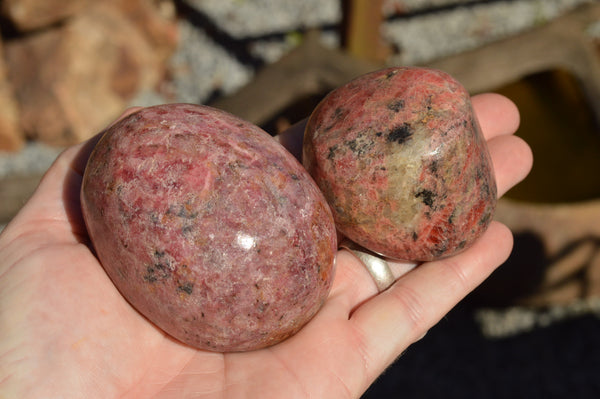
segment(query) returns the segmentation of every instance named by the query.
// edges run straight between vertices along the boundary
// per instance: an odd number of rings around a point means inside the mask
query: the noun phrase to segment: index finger
[[[512,245],[512,235],[506,226],[494,221],[484,235],[469,249],[453,257],[423,264],[401,277],[390,288],[362,304],[353,313],[349,321],[352,329],[356,330],[356,335],[361,338],[361,346],[371,361],[367,366],[367,372],[375,377],[407,347],[421,337],[462,299],[482,282],[509,256]]]
[[[514,134],[519,126],[520,120],[519,112],[515,104],[508,98],[499,94],[493,93],[485,93],[473,96],[471,100],[473,108],[478,120],[483,134],[487,141],[498,136]]]

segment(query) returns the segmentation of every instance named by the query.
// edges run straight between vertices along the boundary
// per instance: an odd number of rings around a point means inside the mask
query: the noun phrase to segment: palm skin
[[[320,312],[295,336],[273,347],[251,352],[222,354],[195,350],[172,339],[134,310],[116,289],[94,256],[80,212],[79,193],[83,169],[93,141],[66,149],[47,172],[34,195],[0,235],[0,398],[241,398],[358,398],[389,364],[438,321],[461,299],[485,279],[509,255],[512,245],[511,233],[496,221],[473,247],[454,257],[418,265],[391,263],[397,281],[391,288],[379,294],[365,269],[346,251],[338,251],[336,277],[328,300]],[[499,192],[503,193],[527,175],[533,158],[528,146],[513,134],[518,125],[518,112],[511,102],[499,95],[487,94],[474,97],[473,103],[490,146]],[[279,140],[288,147],[298,146],[298,127]]]

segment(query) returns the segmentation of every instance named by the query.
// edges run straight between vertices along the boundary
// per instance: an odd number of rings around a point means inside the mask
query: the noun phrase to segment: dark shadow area
[[[514,246],[510,256],[504,264],[499,268],[481,285],[469,296],[470,303],[479,306],[508,306],[516,304],[525,297],[538,293],[542,290],[549,291],[576,279],[583,280],[587,277],[585,273],[590,264],[593,257],[600,249],[600,237],[584,237],[573,241],[564,246],[560,251],[552,256],[548,256],[540,237],[530,231],[514,234]],[[544,276],[551,266],[560,262],[582,246],[590,243],[594,246],[595,250],[586,261],[582,262],[570,275],[553,285],[542,285]]]
[[[273,136],[280,133],[288,126],[308,117],[321,100],[327,93],[316,93],[298,98],[264,123],[260,125],[261,128]]]
[[[93,137],[84,144],[74,158],[70,166],[71,172],[66,175],[63,187],[63,200],[67,217],[72,228],[73,233],[79,238],[79,242],[83,243],[89,247],[91,251],[95,253],[88,235],[81,208],[81,202],[80,198],[83,176],[87,162],[94,148],[102,136],[102,132]]]
[[[500,267],[481,285],[471,294],[470,300],[484,306],[504,306],[515,303],[519,299],[533,292],[539,287],[546,269],[550,262],[541,239],[534,232],[522,232],[514,235],[514,245],[511,254],[505,263]]]
[[[19,31],[9,19],[3,16],[0,16],[0,36],[5,40],[9,40],[11,39],[19,36]]]
[[[485,337],[475,317],[477,310],[484,306],[507,306],[539,288],[546,268],[566,257],[582,245],[593,244],[595,249],[588,261],[600,250],[600,237],[585,237],[571,242],[553,256],[548,256],[540,237],[530,231],[515,235],[515,246],[509,259],[482,285],[439,322],[422,340],[414,344],[371,386],[361,399],[416,398],[422,399],[517,398],[569,398],[590,399],[600,397],[600,317],[591,313],[570,317],[545,327],[537,326],[530,331],[503,338],[493,339]],[[585,261],[567,280],[584,278],[587,265]]]
[[[84,243],[94,252],[86,228],[81,208],[81,195],[83,178],[88,161],[97,144],[98,144],[107,130],[122,119],[131,115],[137,111],[140,107],[132,107],[125,110],[118,119],[114,121],[102,131],[92,137],[84,143],[73,159],[70,165],[71,172],[66,175],[63,187],[63,199],[66,213],[74,233],[79,237],[80,242]]]
[[[461,304],[451,312],[420,341],[412,345],[379,379],[364,395],[362,399],[416,398],[423,399],[480,399],[551,398],[562,399],[567,398],[590,399],[600,397],[600,378],[600,319],[591,315],[583,316],[508,338],[495,340],[486,339],[480,332],[470,307]]]
[[[534,159],[532,171],[523,182],[512,189],[506,194],[507,198],[540,203],[555,203],[587,200],[600,198],[600,128],[584,87],[585,82],[580,82],[571,72],[561,69],[553,69],[530,75],[518,81],[495,90],[513,100],[521,112],[521,123],[517,135],[523,138],[532,148]]]

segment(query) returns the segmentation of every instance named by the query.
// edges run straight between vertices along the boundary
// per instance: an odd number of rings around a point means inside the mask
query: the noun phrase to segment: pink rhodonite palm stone
[[[360,77],[330,93],[313,112],[306,128],[303,157],[305,166],[315,180],[331,206],[337,226],[341,233],[366,248],[391,258],[412,261],[426,261],[449,256],[470,246],[487,228],[492,219],[496,201],[496,188],[489,152],[472,109],[469,96],[464,87],[446,73],[432,69],[404,67],[381,70]]]
[[[186,104],[171,104],[143,109],[112,126],[97,145],[87,165],[82,188],[82,208],[88,230],[98,256],[111,279],[130,303],[155,324],[178,339],[197,348],[220,351],[236,351],[262,348],[276,343],[298,331],[321,307],[330,289],[334,271],[334,256],[337,249],[334,221],[326,201],[302,165],[260,128],[219,110]]]

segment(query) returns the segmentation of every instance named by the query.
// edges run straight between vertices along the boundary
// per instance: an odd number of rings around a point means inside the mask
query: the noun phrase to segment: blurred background
[[[208,104],[227,110],[276,134],[305,116],[328,91],[361,74],[390,65],[418,65],[442,69],[456,77],[473,94],[490,90],[510,97],[520,108],[522,122],[518,134],[531,144],[536,162],[529,177],[500,200],[495,218],[509,225],[515,234],[515,248],[507,263],[408,351],[373,385],[363,398],[600,398],[600,145],[600,4],[593,0],[109,0],[0,0],[0,226],[6,225],[31,194],[45,170],[63,148],[93,136],[129,106],[177,102]]]

